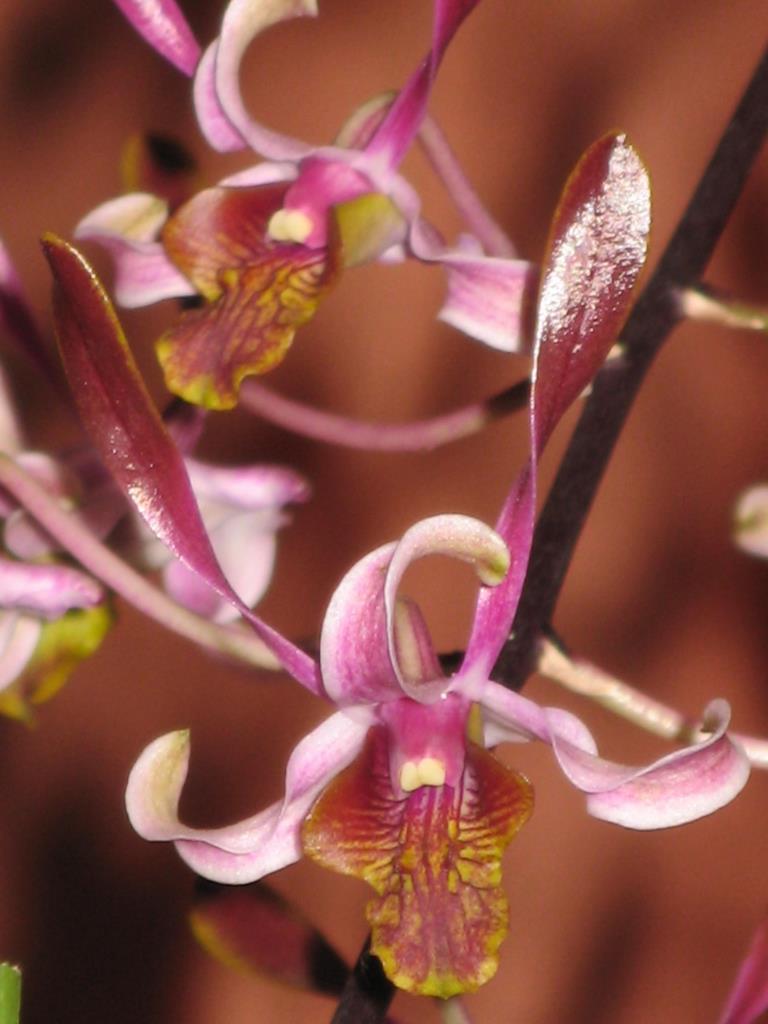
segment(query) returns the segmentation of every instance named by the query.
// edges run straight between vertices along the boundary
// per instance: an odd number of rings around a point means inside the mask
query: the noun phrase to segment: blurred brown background
[[[126,609],[104,648],[41,715],[34,731],[0,721],[0,954],[25,964],[25,1024],[190,1024],[325,1021],[330,1004],[229,972],[198,951],[183,924],[192,878],[170,847],[146,844],[131,833],[121,804],[126,773],[146,742],[168,729],[189,725],[194,741],[186,814],[198,823],[223,823],[253,812],[278,796],[290,747],[326,710],[287,680],[258,678],[225,668]],[[716,694],[731,700],[738,729],[768,734],[768,565],[737,553],[728,537],[732,504],[741,487],[768,476],[768,345],[763,337],[689,325],[677,332],[657,363],[625,431],[569,576],[555,621],[575,651],[694,715]],[[764,1],[660,0],[484,0],[449,52],[432,105],[481,194],[528,258],[539,259],[559,187],[583,148],[606,130],[625,128],[650,168],[655,190],[652,260],[659,254],[765,41]],[[757,772],[736,803],[711,818],[671,832],[637,834],[589,819],[545,748],[502,750],[537,785],[537,813],[505,857],[512,921],[498,976],[468,1003],[478,1023],[683,1024],[714,1021],[748,937],[768,906],[768,779]],[[49,289],[36,238],[47,228],[67,235],[82,213],[119,190],[118,154],[126,136],[145,127],[177,133],[197,152],[210,182],[243,161],[209,154],[196,131],[186,82],[134,35],[108,0],[6,0],[0,33],[0,227],[43,317]],[[373,455],[336,451],[285,435],[238,413],[214,418],[203,449],[211,459],[287,461],[312,479],[316,496],[282,535],[277,577],[263,611],[296,637],[314,635],[334,584],[353,560],[428,513],[462,511],[492,521],[526,446],[520,418],[432,455]],[[525,361],[497,356],[432,320],[442,291],[439,271],[410,266],[351,271],[272,379],[285,392],[363,416],[393,420],[425,415],[480,396],[525,373]],[[277,128],[326,142],[358,101],[401,82],[427,45],[429,0],[321,0],[321,19],[280,27],[252,48],[243,82],[254,111]],[[757,166],[708,276],[754,301],[768,302],[768,163]],[[275,877],[351,960],[364,939],[365,886],[302,863]],[[474,592],[468,573],[431,561],[413,571],[409,589],[422,600],[440,647],[463,646]],[[607,755],[632,762],[665,748],[535,680],[529,695],[575,708],[589,721]],[[66,417],[51,417],[51,394],[11,356],[29,436],[42,447],[77,436]],[[160,395],[149,343],[173,311],[168,306],[124,317],[133,342]],[[411,158],[406,171],[430,193],[426,207],[437,223],[453,229],[453,214],[419,159]],[[184,3],[202,40],[215,34],[219,3]],[[431,1004],[400,996],[394,1012],[407,1023],[438,1019]],[[547,480],[574,419],[570,414],[544,462]]]

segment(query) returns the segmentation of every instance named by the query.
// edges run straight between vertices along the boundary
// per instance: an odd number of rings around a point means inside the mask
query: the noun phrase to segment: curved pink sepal
[[[178,818],[178,803],[187,774],[189,755],[189,736],[185,731],[168,734],[154,741],[142,754],[132,770],[126,792],[126,805],[133,828],[148,840],[174,840],[181,856],[193,870],[214,881],[236,884],[254,881],[297,860],[301,855],[299,836],[300,825],[318,794],[333,777],[350,763],[360,750],[371,721],[365,714],[354,719],[340,711],[333,715],[304,738],[293,751],[287,767],[285,798],[259,814],[233,825],[221,828],[199,829],[184,826]]]
[[[243,101],[239,81],[240,66],[245,52],[253,39],[271,26],[292,18],[317,15],[317,0],[230,0],[225,12],[220,35],[201,60],[195,84],[195,100],[197,116],[204,134],[213,147],[222,151],[236,150],[249,146],[257,153],[271,160],[299,160],[312,150],[308,144],[263,127],[250,116]]]
[[[409,529],[398,543],[381,547],[358,562],[345,576],[333,594],[323,625],[320,647],[322,674],[327,693],[333,700],[346,704],[386,702],[408,694],[416,699],[433,700],[437,695],[435,688],[427,685],[425,674],[437,666],[430,645],[416,619],[402,620],[403,636],[398,636],[397,591],[403,575],[412,561],[429,554],[444,554],[474,563],[482,582],[496,585],[503,576],[508,564],[508,553],[502,540],[487,526],[467,516],[445,515],[423,520]],[[399,647],[404,644],[421,646],[422,654],[412,660],[410,670]],[[445,688],[446,683],[441,673],[435,683],[438,691]]]
[[[594,816],[628,828],[645,830],[671,827],[689,822],[711,813],[730,802],[745,785],[750,771],[749,761],[740,747],[726,735],[730,711],[724,700],[713,701],[705,710],[704,719],[713,731],[695,744],[667,755],[647,766],[631,767],[611,762],[600,757],[591,734],[576,717],[559,709],[541,708],[521,696],[493,683],[487,683],[478,690],[477,697],[489,719],[486,740],[490,745],[507,740],[537,738],[552,746],[561,768],[572,783],[587,794],[587,810]]]

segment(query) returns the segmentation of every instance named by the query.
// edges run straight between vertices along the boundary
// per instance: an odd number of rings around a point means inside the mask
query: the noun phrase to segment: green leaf
[[[4,962],[0,967],[0,1024],[18,1024],[20,1009],[21,987],[21,969]]]

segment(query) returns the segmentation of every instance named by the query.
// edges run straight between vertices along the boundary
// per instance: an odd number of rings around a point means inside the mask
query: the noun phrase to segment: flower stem
[[[349,418],[284,397],[255,381],[246,381],[241,390],[241,405],[270,422],[298,434],[323,442],[356,449],[384,451],[427,451],[476,433],[493,420],[526,407],[530,383],[526,378],[491,397],[435,417],[403,423],[383,424]]]
[[[622,332],[623,352],[599,373],[563,459],[538,523],[525,585],[512,632],[494,667],[494,678],[512,688],[519,689],[534,667],[538,638],[550,620],[568,567],[592,501],[617,440],[650,364],[681,316],[678,298],[679,291],[694,286],[699,280],[724,229],[768,131],[768,50],[762,57],[652,277],[640,295]]]

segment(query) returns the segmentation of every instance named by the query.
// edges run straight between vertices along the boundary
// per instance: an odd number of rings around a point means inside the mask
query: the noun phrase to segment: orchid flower
[[[542,707],[492,680],[493,667],[512,626],[532,543],[538,459],[565,410],[598,371],[621,328],[645,254],[649,220],[649,187],[643,166],[623,137],[605,137],[588,150],[569,181],[553,221],[539,299],[530,405],[531,455],[508,495],[495,530],[468,516],[440,515],[416,523],[400,539],[367,555],[348,572],[332,596],[321,633],[317,662],[243,606],[217,562],[193,499],[191,485],[177,451],[149,406],[107,300],[95,292],[91,273],[75,249],[49,238],[46,251],[54,274],[59,346],[70,378],[91,385],[76,394],[82,417],[97,438],[110,424],[120,443],[101,443],[106,462],[154,531],[219,594],[234,603],[294,679],[336,707],[330,717],[298,743],[287,764],[285,797],[263,812],[227,828],[197,829],[182,824],[177,809],[187,770],[190,739],[185,731],[162,736],[144,751],[131,773],[127,793],[128,814],[136,830],[147,839],[173,841],[185,862],[210,879],[239,884],[261,878],[306,854],[327,867],[365,879],[376,891],[367,909],[375,951],[393,983],[409,991],[446,997],[476,988],[494,974],[499,945],[507,928],[507,902],[500,884],[500,855],[532,811],[532,790],[526,778],[500,765],[486,750],[504,741],[548,743],[567,778],[585,793],[588,813],[636,830],[676,826],[716,810],[739,793],[749,774],[749,760],[727,735],[728,707],[722,700],[708,705],[700,740],[645,767],[628,767],[600,758],[593,736],[580,720],[567,711]],[[402,576],[415,559],[437,552],[471,562],[482,582],[468,645],[456,674],[445,676],[418,608],[399,594]],[[110,383],[120,378],[119,398]]]
[[[199,193],[173,212],[164,199],[139,191],[103,204],[80,221],[75,236],[103,243],[116,260],[116,299],[125,306],[139,306],[169,297],[200,296],[203,305],[186,311],[156,344],[168,388],[188,401],[215,409],[235,406],[243,377],[268,371],[283,359],[297,329],[314,315],[318,302],[344,268],[377,259],[389,261],[407,256],[447,267],[448,296],[439,316],[465,332],[506,352],[522,347],[523,304],[531,278],[531,265],[513,258],[513,246],[483,210],[435,126],[425,120],[429,94],[448,43],[479,0],[436,0],[431,49],[396,98],[367,105],[348,123],[335,146],[314,147],[260,126],[247,114],[237,83],[242,56],[254,37],[278,21],[317,14],[316,0],[230,0],[219,36],[202,55],[176,3],[118,0],[131,22],[166,58],[195,79],[194,95],[198,120],[210,144],[223,151],[249,147],[267,160]],[[420,215],[420,199],[397,169],[415,137],[419,134],[473,230],[451,248]]]

